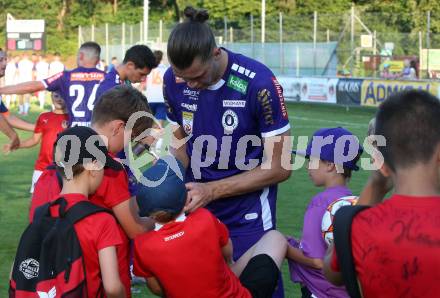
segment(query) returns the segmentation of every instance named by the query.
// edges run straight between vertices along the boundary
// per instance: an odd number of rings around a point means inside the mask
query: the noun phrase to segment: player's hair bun
[[[192,7],[193,6],[189,6],[184,9],[184,14],[185,16],[189,21],[203,23],[207,20],[209,19],[209,14],[207,11],[207,10],[202,9],[198,10]]]

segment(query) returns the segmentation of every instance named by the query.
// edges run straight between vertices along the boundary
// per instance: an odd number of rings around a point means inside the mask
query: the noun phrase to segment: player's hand
[[[19,148],[20,142],[20,141],[17,134],[16,133],[10,137],[10,142],[9,144],[5,144],[3,148],[4,153],[8,154],[9,153]]]
[[[205,183],[187,183],[186,188],[188,192],[188,199],[187,197],[188,202],[184,209],[184,211],[189,213],[193,212],[199,208],[204,207],[214,199],[213,191],[209,185]]]
[[[9,144],[5,144],[3,147],[3,153],[5,154],[9,154],[11,150],[11,144],[7,143]]]

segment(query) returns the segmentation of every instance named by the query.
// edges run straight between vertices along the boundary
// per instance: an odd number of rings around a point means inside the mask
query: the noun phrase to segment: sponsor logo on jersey
[[[19,271],[22,272],[26,279],[30,279],[38,277],[39,273],[39,262],[36,260],[32,258],[30,258],[21,262],[20,266],[19,267]]]
[[[245,68],[235,63],[231,66],[231,69],[252,79],[255,77],[256,73],[251,71],[251,70]]]
[[[192,134],[193,124],[193,120],[194,114],[191,112],[182,111],[182,125],[185,132],[185,133],[189,135]]]
[[[98,72],[84,73],[86,72],[73,72],[75,73],[71,73],[70,78],[71,81],[100,81],[104,79],[104,73]]]
[[[186,87],[183,91],[183,95],[188,97],[193,100],[198,100],[198,97],[200,93],[200,91],[188,89],[190,88]]]
[[[181,107],[193,112],[196,112],[197,110],[197,104],[191,104],[185,103],[181,103]]]
[[[249,214],[245,214],[245,219],[248,220],[254,220],[258,218],[258,214],[256,213],[247,213]]]
[[[248,82],[236,76],[232,75],[230,75],[228,79],[227,86],[243,94],[246,94],[248,85]]]
[[[166,242],[182,237],[184,235],[184,231],[180,231],[182,232],[179,232],[170,236],[164,237],[164,241]]]
[[[58,79],[63,75],[63,72],[59,72],[61,73],[58,73],[52,76],[47,79],[47,83],[50,84],[57,80]]]
[[[273,116],[273,112],[271,102],[272,100],[270,91],[266,89],[262,89],[264,90],[259,91],[257,95],[257,99],[261,106],[263,113],[264,120],[266,125],[273,125],[274,123]]]
[[[232,134],[234,130],[238,127],[238,123],[239,123],[237,114],[232,110],[229,109],[225,111],[222,117],[222,123],[224,130],[225,134]]]
[[[246,101],[244,100],[223,100],[223,107],[239,107],[244,108],[246,104]]]
[[[185,83],[185,82],[182,78],[178,77],[175,77],[175,83],[179,84],[180,83]]]
[[[284,119],[288,119],[288,117],[287,108],[286,108],[283,94],[283,90],[281,86],[275,77],[272,77],[272,81],[273,83],[279,99],[280,101],[280,106],[282,115]]]

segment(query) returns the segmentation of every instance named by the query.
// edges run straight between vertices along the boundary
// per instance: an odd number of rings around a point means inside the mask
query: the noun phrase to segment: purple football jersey
[[[164,77],[164,95],[168,108],[169,121],[178,123],[190,137],[187,143],[187,153],[192,160],[186,174],[188,181],[207,182],[221,179],[242,173],[261,164],[263,153],[262,138],[278,135],[289,130],[290,126],[281,87],[272,72],[264,65],[247,57],[227,51],[228,59],[227,70],[219,82],[204,90],[191,89],[184,81],[175,77],[171,69],[167,70]],[[206,207],[228,226],[231,236],[256,233],[275,228],[275,205],[278,186],[273,185],[263,189],[242,195],[214,201]]]
[[[70,126],[90,126],[92,111],[94,106],[96,93],[100,82],[104,79],[104,72],[95,68],[89,68],[79,67],[75,69],[61,72],[50,77],[42,81],[48,91],[54,91],[59,92],[65,103],[69,117]]]
[[[308,206],[304,216],[304,221],[301,242],[294,239],[289,239],[290,245],[299,248],[303,251],[304,255],[310,258],[315,258],[324,259],[325,254],[327,249],[327,245],[322,235],[321,228],[322,219],[328,206],[336,200],[346,196],[351,196],[352,192],[345,185],[328,188],[314,196]],[[292,282],[298,282],[304,285],[317,297],[349,297],[344,287],[337,287],[328,282],[324,276],[322,270],[314,269],[294,262],[289,260],[289,265]]]
[[[99,100],[103,93],[104,93],[108,90],[113,88],[114,87],[122,84],[119,75],[116,70],[117,69],[113,67],[105,76],[104,80],[101,82],[97,90],[96,95],[96,100]]]

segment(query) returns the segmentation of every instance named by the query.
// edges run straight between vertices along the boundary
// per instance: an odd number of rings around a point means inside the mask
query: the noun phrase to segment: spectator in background
[[[167,110],[163,95],[163,78],[165,73],[168,67],[161,63],[163,56],[163,52],[158,50],[152,52],[156,58],[156,62],[158,66],[152,70],[146,79],[146,90],[145,94],[148,100],[151,109],[154,116],[159,122],[162,127],[166,118],[166,112]],[[159,152],[162,144],[162,138],[160,138],[155,145],[155,150]]]
[[[413,60],[405,60],[404,63],[404,67],[402,71],[401,76],[403,79],[414,80],[418,79],[416,67],[416,62]]]
[[[35,67],[36,73],[36,80],[39,81],[46,79],[49,75],[49,64],[47,63],[44,55],[40,55],[39,57],[39,61],[37,63]],[[40,109],[44,109],[45,98],[46,94],[45,90],[43,90],[38,92],[38,97],[40,108]]]
[[[10,85],[17,84],[18,76],[18,65],[19,57],[15,56],[15,57],[10,56],[8,60],[5,71],[5,85]],[[13,95],[6,95],[5,98],[5,103],[7,108],[10,108],[11,103],[15,103],[17,97],[14,93]]]
[[[53,60],[49,65],[49,76],[51,76],[53,75],[61,72],[64,71],[65,67],[63,63],[61,61],[60,55],[57,51],[54,55]]]
[[[118,60],[117,57],[112,57],[111,62],[108,66],[107,72],[111,72],[113,69],[117,67],[119,63],[118,64]]]
[[[163,56],[163,52],[158,50],[152,52],[156,58],[157,67],[153,69],[147,77],[146,82],[146,95],[154,116],[159,120],[162,125],[166,118],[166,106],[164,101],[163,92],[163,77],[167,69],[165,65],[161,63]]]
[[[96,67],[98,69],[106,72],[107,68],[108,68],[105,60],[103,59],[101,60],[100,60]]]
[[[381,77],[387,79],[392,79],[397,78],[395,77],[397,76],[390,72],[390,64],[387,62],[386,61],[383,65],[383,69],[381,73]]]
[[[23,54],[22,58],[18,63],[18,83],[21,83],[34,80],[33,79],[33,73],[34,65],[27,54]],[[18,96],[19,102],[19,114],[24,115],[28,115],[29,110],[30,106],[30,94],[23,94]]]

